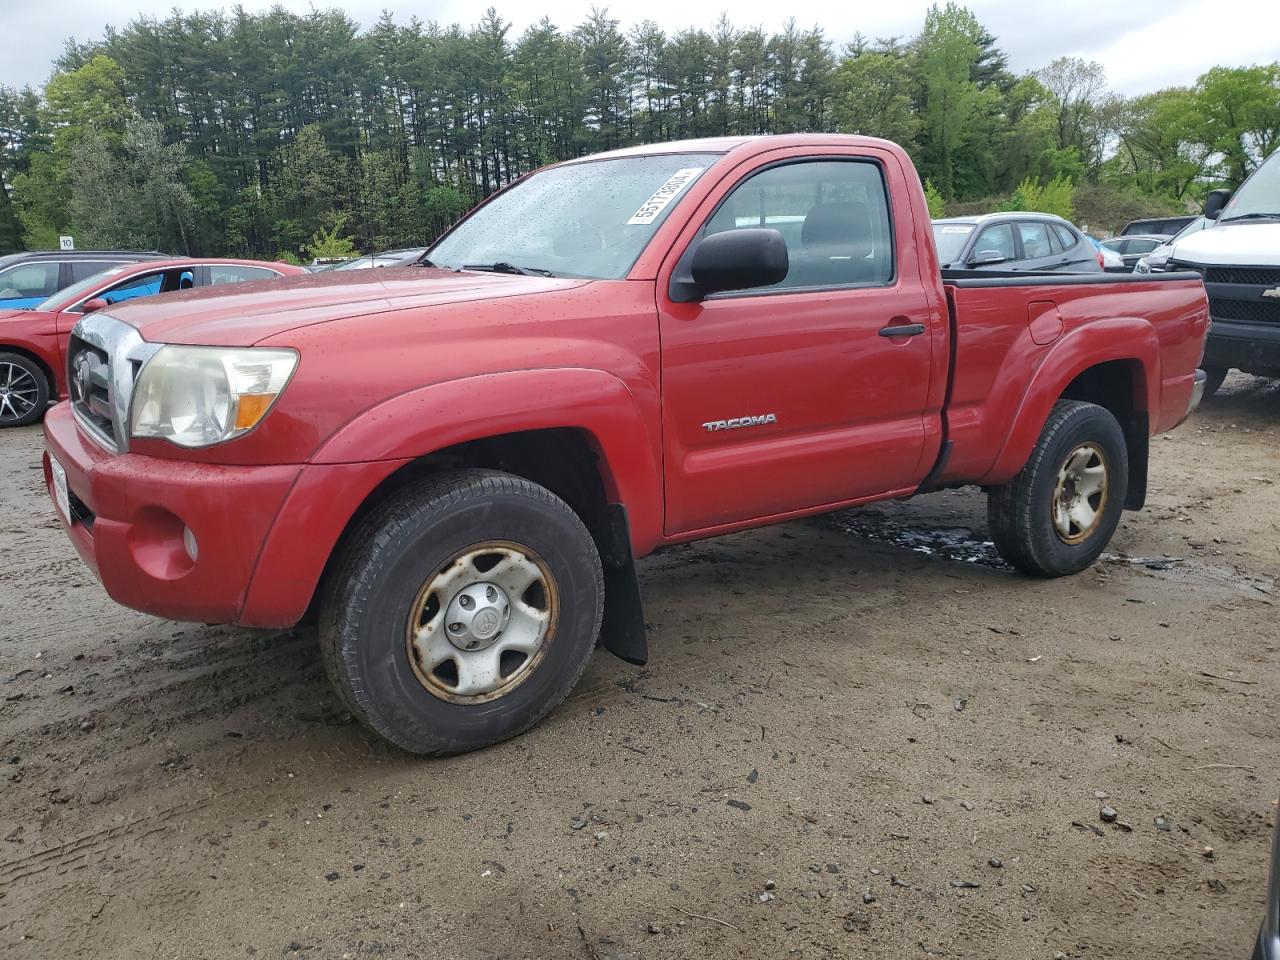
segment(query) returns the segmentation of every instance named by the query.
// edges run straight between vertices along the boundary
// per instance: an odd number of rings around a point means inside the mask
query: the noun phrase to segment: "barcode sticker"
[[[627,225],[651,225],[659,214],[691,183],[705,167],[694,167],[678,170],[664,183],[653,194],[636,212],[627,222]]]

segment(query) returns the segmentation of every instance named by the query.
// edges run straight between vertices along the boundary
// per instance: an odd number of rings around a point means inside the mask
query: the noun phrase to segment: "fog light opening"
[[[193,531],[188,527],[184,527],[182,540],[185,551],[190,560],[194,563],[198,560],[198,544]]]

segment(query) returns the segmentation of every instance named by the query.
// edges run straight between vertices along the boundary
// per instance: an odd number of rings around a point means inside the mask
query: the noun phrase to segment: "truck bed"
[[[949,456],[935,480],[940,485],[959,482],[1007,483],[1008,463],[1002,456],[1010,442],[1010,421],[1043,387],[1037,375],[1051,353],[1057,392],[1071,382],[1072,371],[1105,362],[1133,365],[1135,406],[1148,416],[1150,433],[1172,428],[1185,414],[1202,352],[1206,317],[1202,279],[1194,272],[1154,274],[1054,274],[1015,272],[942,271],[951,322],[950,388],[943,418]],[[1144,382],[1142,366],[1163,372],[1158,382]]]

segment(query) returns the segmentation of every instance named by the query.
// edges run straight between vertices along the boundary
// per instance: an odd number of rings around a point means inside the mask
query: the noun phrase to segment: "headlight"
[[[298,354],[291,349],[231,348],[166,345],[146,362],[136,381],[130,408],[130,436],[162,438],[184,447],[204,447],[245,434],[263,419],[287,384],[297,364]]]

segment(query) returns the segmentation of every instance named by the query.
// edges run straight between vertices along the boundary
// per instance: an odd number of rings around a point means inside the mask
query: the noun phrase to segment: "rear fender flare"
[[[1069,385],[1084,371],[1099,364],[1115,361],[1138,362],[1143,372],[1143,382],[1137,385],[1136,407],[1144,413],[1159,409],[1160,371],[1160,351],[1157,335],[1150,322],[1142,318],[1126,317],[1098,320],[1077,328],[1064,336],[1050,349],[1036,369],[1023,393],[1004,445],[993,466],[978,482],[982,485],[1000,485],[1011,481],[1027,462],[1054,405]]]
[[[585,431],[598,454],[605,492],[610,501],[625,504],[630,521],[633,552],[641,556],[657,545],[662,529],[662,494],[659,438],[648,426],[661,422],[656,389],[646,408],[619,378],[605,371],[582,368],[552,368],[490,374],[437,383],[398,395],[369,410],[339,429],[311,458],[315,464],[330,464],[419,458],[464,442],[531,430],[567,428]]]

